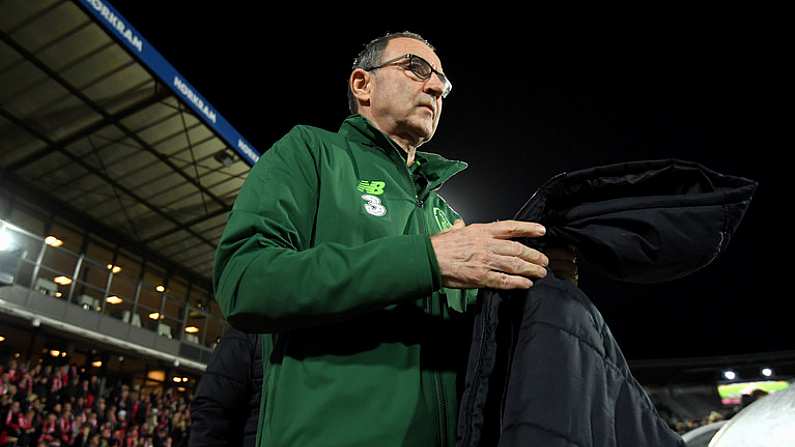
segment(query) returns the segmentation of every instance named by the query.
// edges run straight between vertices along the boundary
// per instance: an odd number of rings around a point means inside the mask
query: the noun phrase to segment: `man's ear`
[[[371,74],[362,68],[355,68],[351,74],[349,80],[349,86],[352,93],[360,105],[370,106],[370,98],[373,86],[372,84],[373,80]]]

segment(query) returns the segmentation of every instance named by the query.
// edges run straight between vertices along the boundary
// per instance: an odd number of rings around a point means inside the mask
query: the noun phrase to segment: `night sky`
[[[440,192],[471,223],[510,218],[544,181],[560,172],[625,161],[676,157],[699,162],[721,173],[751,178],[760,182],[754,201],[727,251],[714,264],[688,278],[667,284],[641,287],[607,282],[589,274],[588,265],[580,266],[580,285],[598,306],[629,359],[719,355],[792,349],[791,316],[785,312],[789,237],[781,211],[790,207],[783,162],[792,144],[772,137],[784,124],[788,109],[776,65],[783,55],[774,47],[777,32],[748,16],[671,19],[654,26],[656,14],[639,15],[632,23],[615,18],[611,22],[527,13],[474,20],[436,18],[433,5],[413,4],[411,13],[376,13],[375,4],[347,5],[348,19],[343,21],[339,12],[323,21],[306,19],[307,13],[249,10],[241,4],[191,2],[189,8],[118,0],[112,2],[155,48],[261,152],[298,123],[336,130],[347,115],[346,84],[352,60],[367,41],[388,31],[412,30],[425,36],[436,48],[454,88],[446,101],[437,136],[421,149],[469,162],[470,168],[450,181]],[[424,21],[380,18],[431,17]]]

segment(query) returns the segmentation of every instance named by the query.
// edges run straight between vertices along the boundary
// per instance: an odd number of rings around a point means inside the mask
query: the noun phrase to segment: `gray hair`
[[[364,49],[355,58],[352,66],[352,70],[359,68],[365,69],[379,65],[382,61],[383,53],[390,40],[397,38],[409,38],[417,40],[423,43],[435,51],[435,49],[428,41],[418,34],[407,31],[395,33],[388,33],[381,37],[374,39],[365,45]],[[349,85],[347,93],[349,110],[352,115],[358,112],[358,104]]]

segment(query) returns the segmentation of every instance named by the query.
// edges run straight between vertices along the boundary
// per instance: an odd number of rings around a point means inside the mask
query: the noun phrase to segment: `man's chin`
[[[412,123],[412,133],[418,137],[421,142],[420,144],[424,143],[430,140],[433,136],[435,131],[432,120],[423,120],[421,121]]]

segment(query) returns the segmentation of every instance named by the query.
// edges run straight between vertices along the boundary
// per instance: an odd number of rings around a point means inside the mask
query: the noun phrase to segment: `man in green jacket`
[[[452,446],[455,442],[457,392],[470,340],[467,309],[475,302],[477,288],[525,289],[546,275],[547,256],[511,239],[542,236],[545,230],[539,224],[511,221],[468,225],[436,192],[446,180],[467,167],[465,163],[416,150],[433,136],[451,85],[432,46],[416,33],[398,33],[373,40],[360,55],[349,78],[349,97],[352,114],[336,133],[307,126],[296,126],[261,157],[249,174],[236,201],[216,253],[214,279],[216,299],[230,324],[245,331],[263,333],[264,376],[257,443],[262,446]]]

